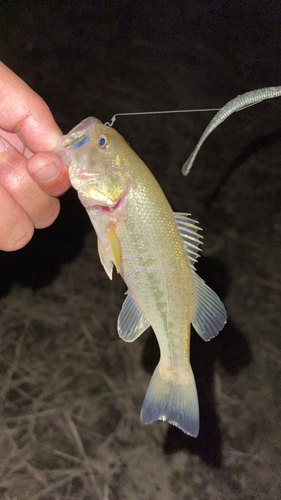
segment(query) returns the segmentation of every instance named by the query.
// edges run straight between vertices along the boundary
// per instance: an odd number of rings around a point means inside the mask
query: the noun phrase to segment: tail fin
[[[148,424],[158,420],[166,420],[171,424],[176,426],[186,433],[192,436],[197,437],[199,430],[199,413],[198,400],[195,382],[191,366],[189,364],[189,371],[187,375],[181,379],[176,375],[171,374],[171,378],[163,378],[160,372],[159,363],[154,372],[149,385],[141,411],[141,420],[143,424]]]

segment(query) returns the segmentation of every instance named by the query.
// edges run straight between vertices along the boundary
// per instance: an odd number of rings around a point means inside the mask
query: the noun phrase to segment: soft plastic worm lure
[[[271,87],[254,90],[238,96],[225,104],[213,118],[207,126],[195,148],[185,163],[182,168],[182,173],[186,176],[189,172],[200,149],[203,143],[213,130],[217,127],[233,113],[268,99],[275,98],[281,96],[281,86],[276,87]]]

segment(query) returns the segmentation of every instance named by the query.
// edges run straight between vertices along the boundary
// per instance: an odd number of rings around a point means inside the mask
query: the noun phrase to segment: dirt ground
[[[281,368],[280,354],[281,294],[281,203],[280,134],[281,99],[275,99],[233,115],[207,139],[188,177],[182,177],[181,168],[214,113],[179,114],[117,118],[115,126],[151,169],[175,211],[191,213],[204,229],[204,247],[197,271],[224,301],[229,318],[223,333],[206,345],[193,331],[191,358],[199,395],[202,428],[197,439],[189,438],[177,429],[161,422],[142,427],[139,416],[145,392],[159,355],[154,335],[150,330],[131,345],[117,338],[116,323],[126,288],[118,275],[110,283],[98,259],[95,233],[73,189],[61,198],[61,213],[54,226],[37,232],[29,245],[16,253],[0,253],[0,375],[1,379],[0,462],[0,498],[7,500],[49,500],[53,499],[106,500],[276,500],[281,498],[280,466]],[[107,121],[117,112],[125,112],[220,107],[235,96],[252,89],[281,84],[280,49],[280,3],[276,1],[260,2],[140,2],[125,1],[113,2],[20,2],[2,2],[0,8],[0,58],[45,99],[64,133],[89,115]]]

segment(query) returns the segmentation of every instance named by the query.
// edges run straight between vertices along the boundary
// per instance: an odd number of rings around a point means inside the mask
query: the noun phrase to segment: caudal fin
[[[180,378],[176,375],[171,374],[171,378],[162,378],[158,364],[151,379],[141,411],[141,420],[143,424],[148,424],[158,420],[162,420],[167,421],[171,424],[176,426],[186,433],[192,436],[197,437],[199,430],[199,411],[198,400],[195,382],[191,366],[186,376]]]

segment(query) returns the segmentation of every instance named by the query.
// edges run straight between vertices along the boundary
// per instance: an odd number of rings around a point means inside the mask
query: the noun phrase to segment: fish
[[[199,409],[197,392],[193,373],[190,362],[190,340],[191,324],[202,338],[206,341],[217,335],[226,323],[226,311],[220,299],[196,273],[195,264],[198,258],[202,239],[197,222],[184,213],[174,213],[162,189],[150,170],[118,132],[95,118],[89,116],[67,134],[61,137],[55,151],[68,166],[71,184],[77,190],[79,198],[87,211],[97,235],[99,256],[106,273],[111,280],[114,266],[122,277],[128,288],[117,322],[117,330],[120,338],[127,342],[133,342],[151,325],[160,347],[160,360],[153,374],[147,390],[141,411],[142,424],[149,424],[157,420],[163,420],[177,427],[187,434],[196,437],[199,431]]]

